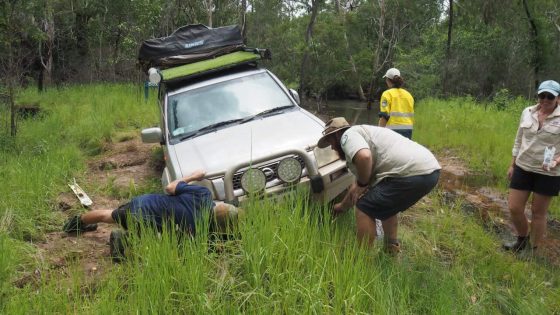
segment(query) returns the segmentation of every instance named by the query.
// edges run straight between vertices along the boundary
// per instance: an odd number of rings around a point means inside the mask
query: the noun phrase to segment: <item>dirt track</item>
[[[119,194],[110,192],[128,191],[132,185],[143,185],[146,181],[161,177],[161,171],[153,157],[153,149],[159,145],[145,144],[138,139],[134,139],[107,145],[105,153],[89,161],[87,176],[88,184],[80,184],[93,201],[92,209],[113,209],[126,201],[114,196]],[[67,267],[73,262],[78,261],[82,270],[87,277],[94,278],[102,274],[112,266],[108,242],[111,231],[119,226],[100,223],[96,231],[82,234],[78,236],[71,236],[61,232],[54,232],[46,234],[44,242],[37,244],[39,259],[54,272],[64,274],[68,272]],[[58,208],[54,211],[63,211],[69,215],[78,211],[82,208],[78,200],[69,190],[60,194],[57,201]],[[21,286],[27,282],[39,280],[38,270],[25,275],[16,285]],[[100,187],[95,189],[90,187]]]
[[[68,274],[68,266],[73,262],[78,261],[85,276],[94,279],[107,271],[112,265],[109,252],[108,240],[111,230],[119,227],[106,224],[99,224],[97,231],[85,233],[79,236],[69,236],[62,232],[54,232],[46,234],[44,243],[37,244],[39,258],[53,273]],[[161,177],[161,167],[155,166],[152,152],[158,145],[143,144],[138,138],[117,143],[110,144],[104,154],[91,160],[88,164],[88,187],[113,187],[117,191],[127,191],[132,184],[141,185],[146,181]],[[439,185],[444,189],[444,199],[451,203],[460,201],[462,210],[480,218],[482,223],[491,231],[505,238],[511,235],[505,194],[487,187],[478,188],[465,186],[464,181],[469,172],[458,159],[446,155],[439,158],[443,170]],[[560,265],[560,223],[552,219],[549,223],[549,235],[541,255],[546,255],[546,260],[555,265]],[[107,189],[88,189],[82,185],[93,201],[92,209],[114,209],[124,201],[107,193]],[[62,192],[58,199],[58,211],[70,213],[82,207],[71,192]],[[39,271],[30,271],[16,282],[19,287],[30,282],[37,282],[40,277]]]

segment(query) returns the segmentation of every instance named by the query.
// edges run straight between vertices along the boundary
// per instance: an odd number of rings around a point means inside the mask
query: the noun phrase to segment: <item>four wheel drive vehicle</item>
[[[331,148],[321,149],[315,146],[322,133],[324,122],[298,105],[299,97],[295,91],[287,89],[276,76],[269,71],[259,67],[256,62],[261,56],[257,50],[232,52],[207,60],[161,70],[151,68],[149,72],[151,79],[159,82],[160,127],[144,129],[142,135],[143,142],[162,143],[166,165],[162,175],[162,186],[197,169],[204,169],[207,173],[206,179],[198,183],[210,189],[214,199],[234,203],[241,201],[253,193],[280,193],[295,186],[309,186],[315,200],[330,201],[346,189],[353,182],[353,176],[348,171],[345,164]]]

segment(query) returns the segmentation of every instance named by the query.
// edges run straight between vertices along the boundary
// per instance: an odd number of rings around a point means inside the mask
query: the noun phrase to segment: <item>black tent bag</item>
[[[157,38],[144,41],[141,46],[139,51],[138,58],[139,64],[145,72],[151,67],[167,68],[173,66],[186,64],[218,56],[235,51],[244,49],[243,40],[240,29],[237,25],[228,26],[216,28],[210,28],[201,24],[183,26],[167,37]]]

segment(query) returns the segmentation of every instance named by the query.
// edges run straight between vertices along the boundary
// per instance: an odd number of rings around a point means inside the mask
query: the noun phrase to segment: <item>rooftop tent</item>
[[[143,70],[146,71],[151,67],[167,68],[174,66],[187,64],[244,49],[243,39],[239,28],[237,25],[214,28],[210,28],[201,24],[183,26],[178,29],[169,36],[160,38],[156,38],[144,41],[141,46],[138,55],[138,61]]]
[[[262,58],[259,53],[244,51],[238,51],[214,58],[197,62],[196,63],[188,64],[166,69],[161,71],[162,79],[164,81],[171,81],[196,75],[202,73],[206,73],[210,71],[216,71],[256,61]]]

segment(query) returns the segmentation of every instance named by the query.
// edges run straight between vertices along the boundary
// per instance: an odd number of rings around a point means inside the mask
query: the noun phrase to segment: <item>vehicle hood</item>
[[[173,146],[169,153],[174,156],[182,174],[187,174],[197,169],[203,169],[209,174],[226,171],[230,167],[239,163],[246,162],[280,151],[298,148],[304,150],[310,146],[314,146],[322,135],[324,123],[303,109],[298,109],[267,117],[260,118],[240,125],[235,125],[193,138],[184,141]]]

